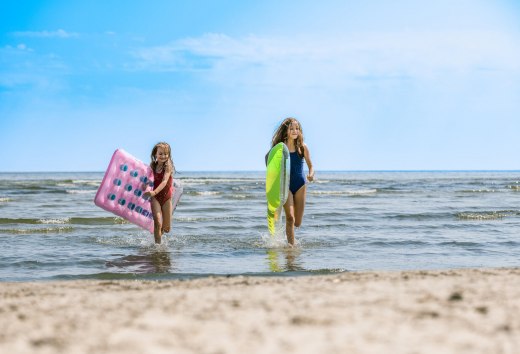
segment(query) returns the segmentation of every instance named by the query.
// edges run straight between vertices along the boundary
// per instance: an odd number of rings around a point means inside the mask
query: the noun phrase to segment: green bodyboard
[[[288,196],[290,172],[290,155],[287,146],[283,143],[278,143],[269,152],[267,161],[266,182],[267,214],[267,218],[268,228],[271,235],[274,235],[276,231],[281,228],[283,207],[286,201]]]

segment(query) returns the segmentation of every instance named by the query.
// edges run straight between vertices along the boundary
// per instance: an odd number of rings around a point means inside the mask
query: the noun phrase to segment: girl
[[[172,211],[172,190],[173,175],[175,172],[174,164],[171,158],[171,149],[168,143],[162,142],[158,142],[154,147],[151,153],[151,160],[150,167],[152,168],[154,177],[154,189],[145,193],[146,196],[151,197],[151,205],[154,221],[154,235],[155,243],[161,244],[162,234],[170,232]]]
[[[281,124],[275,133],[272,139],[272,148],[280,142],[284,142],[288,147],[290,154],[290,183],[288,197],[287,201],[284,206],[286,218],[286,234],[288,242],[291,246],[294,245],[294,227],[299,227],[302,222],[304,211],[306,195],[306,180],[303,170],[303,159],[305,159],[309,172],[306,179],[310,182],[314,181],[314,171],[310,156],[309,149],[305,143],[300,123],[294,118],[286,118]]]

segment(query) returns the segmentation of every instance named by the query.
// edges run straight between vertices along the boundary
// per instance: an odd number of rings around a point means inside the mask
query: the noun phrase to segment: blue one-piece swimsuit
[[[291,166],[289,188],[293,196],[301,187],[305,185],[306,181],[303,169],[303,158],[299,156],[297,152],[290,152],[290,168]]]

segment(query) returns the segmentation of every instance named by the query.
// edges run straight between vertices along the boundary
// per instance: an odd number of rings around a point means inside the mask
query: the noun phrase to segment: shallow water
[[[93,200],[103,173],[0,173],[0,281],[95,278],[152,279],[187,278],[217,274],[296,275],[361,270],[396,270],[480,267],[520,267],[520,171],[508,172],[318,172],[317,181],[308,186],[307,202],[303,226],[296,231],[297,248],[287,248],[283,239],[273,240],[267,234],[264,174],[260,172],[210,172],[182,173],[177,175],[184,185],[184,194],[175,213],[172,230],[160,246],[154,245],[152,235],[95,206]]]

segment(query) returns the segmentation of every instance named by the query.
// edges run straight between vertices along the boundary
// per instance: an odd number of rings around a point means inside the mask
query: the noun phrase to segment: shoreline
[[[110,353],[244,353],[512,353],[520,352],[520,268],[484,268],[429,271],[393,271],[347,272],[335,274],[287,277],[237,276],[215,276],[185,280],[73,280],[0,283],[0,352],[75,353],[105,352]]]

